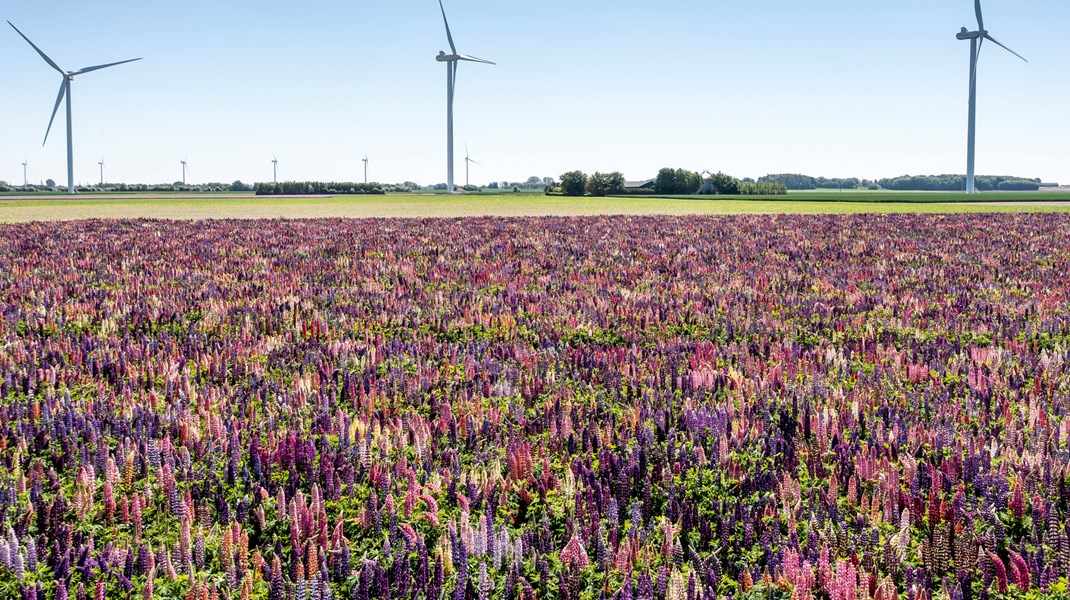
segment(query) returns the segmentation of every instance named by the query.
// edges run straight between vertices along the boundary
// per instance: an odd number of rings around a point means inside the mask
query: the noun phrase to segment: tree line
[[[815,177],[799,174],[771,174],[759,178],[758,182],[774,182],[783,184],[789,190],[837,189],[854,189],[864,186],[863,181],[857,178],[835,178]]]
[[[966,177],[962,175],[948,175],[906,176],[878,180],[881,188],[890,190],[907,191],[921,190],[928,191],[964,191],[966,187]],[[1037,191],[1040,187],[1041,180],[1010,176],[976,176],[975,181],[975,187],[981,191]]]
[[[385,186],[379,183],[360,183],[350,182],[289,181],[274,183],[275,182],[258,183],[256,187],[256,195],[339,195],[343,194],[364,195],[381,195],[391,191],[398,191],[398,186]]]
[[[966,186],[966,177],[962,175],[947,174],[941,175],[906,175],[898,177],[873,180],[854,178],[836,178],[814,177],[802,174],[786,173],[767,175],[759,178],[758,182],[777,182],[782,184],[789,190],[840,189],[855,189],[862,188],[901,191],[964,191]],[[975,183],[977,189],[983,191],[1035,191],[1039,189],[1042,180],[1010,176],[976,176]]]
[[[700,173],[684,169],[662,168],[658,173],[651,188],[626,188],[624,176],[618,171],[607,173],[596,172],[590,176],[579,170],[567,172],[560,176],[560,183],[547,185],[544,189],[547,195],[580,196],[635,195],[683,195],[704,194],[727,195],[786,195],[787,189],[783,184],[776,182],[757,182],[747,179],[742,180],[721,172],[704,177]]]
[[[251,191],[255,188],[238,180],[230,184],[217,182],[201,184],[139,184],[111,183],[75,186],[78,193],[163,193],[167,192],[210,193]],[[54,192],[60,189],[66,192],[66,186],[57,187],[55,180],[48,179],[44,185],[30,184],[26,186],[10,184],[4,181],[0,181],[0,192],[18,192],[25,193]]]

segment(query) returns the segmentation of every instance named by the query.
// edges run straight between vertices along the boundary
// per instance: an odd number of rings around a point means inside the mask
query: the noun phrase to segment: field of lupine
[[[1070,563],[1070,388],[1070,215],[876,216],[833,216],[315,221],[91,221],[0,226],[0,598],[365,599],[832,599],[1065,597]]]

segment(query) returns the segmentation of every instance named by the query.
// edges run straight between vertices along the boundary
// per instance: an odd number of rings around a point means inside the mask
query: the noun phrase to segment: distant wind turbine
[[[182,161],[181,159],[180,163],[182,168],[182,180],[181,178],[182,185],[186,185],[187,168],[187,164],[188,154]]]
[[[368,182],[368,157],[366,153],[365,156],[362,160],[364,164],[364,183],[367,184]]]
[[[98,164],[100,168],[100,186],[104,186],[104,165],[105,165],[103,157],[102,157]]]
[[[273,154],[273,158],[271,162],[273,163],[273,182],[277,184],[277,162],[278,164],[277,158]]]
[[[452,53],[448,55],[440,51],[435,60],[445,62],[447,66],[447,166],[448,172],[447,183],[449,194],[455,191],[454,182],[453,105],[457,66],[460,61],[468,61],[493,65],[497,63],[467,55],[458,54],[449,26],[441,0],[439,0],[440,8],[444,21],[448,40]]]
[[[975,193],[975,162],[976,118],[977,74],[979,56],[984,40],[989,40],[1028,63],[1026,59],[992,37],[984,27],[983,18],[980,0],[975,0],[975,12],[977,20],[978,30],[970,32],[964,26],[956,36],[958,40],[971,40],[970,63],[970,74],[968,122],[967,167],[966,191],[969,195]]]
[[[28,187],[27,168],[28,162],[25,158],[22,164],[22,165],[24,172],[24,187]]]
[[[63,76],[59,92],[42,146],[46,143],[53,122],[62,101],[66,98],[67,141],[68,193],[74,193],[73,156],[72,113],[71,106],[71,83],[75,76],[90,72],[134,61],[141,60],[141,58],[131,59],[83,68],[76,71],[66,71],[60,67],[8,20],[9,25],[53,68]]]
[[[470,158],[469,154],[468,145],[465,141],[465,148],[466,152],[465,156],[466,170],[466,188],[469,184],[469,163],[473,163],[480,166],[484,166],[475,160]]]

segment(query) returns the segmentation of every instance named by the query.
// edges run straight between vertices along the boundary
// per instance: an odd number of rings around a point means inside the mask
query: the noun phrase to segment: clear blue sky
[[[459,51],[499,62],[497,66],[463,63],[459,70],[456,112],[457,180],[464,183],[464,141],[484,167],[472,166],[472,183],[558,175],[567,170],[621,170],[629,180],[653,177],[661,166],[721,170],[744,178],[778,171],[866,178],[965,171],[968,44],[954,39],[960,26],[975,27],[971,0],[743,0],[681,1],[446,0],[446,8]],[[108,181],[171,182],[181,178],[180,159],[189,155],[190,182],[270,180],[272,154],[279,158],[280,179],[361,180],[363,153],[368,152],[372,181],[445,182],[445,67],[434,56],[448,47],[436,0],[285,2],[278,1],[70,2],[9,0],[0,7],[0,19],[10,20],[66,70],[140,56],[140,62],[79,76],[73,83],[76,182],[96,182],[102,156]],[[992,35],[1031,60],[1027,65],[993,45],[985,46],[979,77],[978,172],[1012,174],[1070,183],[1070,122],[1064,109],[1070,94],[1070,47],[1065,40],[1070,4],[1064,0],[986,0],[984,17]],[[62,111],[45,148],[41,144],[60,79],[5,22],[0,34],[0,180],[22,182],[21,161],[28,158],[31,181],[66,180]]]

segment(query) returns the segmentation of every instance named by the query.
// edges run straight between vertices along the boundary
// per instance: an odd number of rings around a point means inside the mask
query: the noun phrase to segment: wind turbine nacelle
[[[458,55],[448,55],[440,51],[440,53],[436,56],[436,60],[440,62],[452,62],[458,60]]]
[[[964,26],[957,35],[956,33],[956,38],[959,40],[964,40],[977,39],[983,36],[984,32],[976,31],[972,32],[968,31]]]

